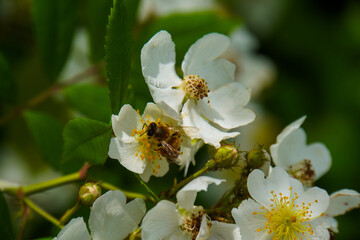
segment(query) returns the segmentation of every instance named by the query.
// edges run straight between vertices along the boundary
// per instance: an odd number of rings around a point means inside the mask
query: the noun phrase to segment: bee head
[[[157,124],[155,122],[151,122],[148,127],[147,130],[147,135],[149,136],[153,136],[155,133],[156,127],[157,129]]]

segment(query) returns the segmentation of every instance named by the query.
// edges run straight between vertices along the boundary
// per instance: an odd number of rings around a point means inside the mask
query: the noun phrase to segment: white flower
[[[326,191],[316,187],[311,188],[305,191],[300,181],[292,178],[281,168],[275,167],[270,174],[268,178],[264,179],[264,173],[257,169],[250,173],[247,184],[250,195],[254,199],[248,199],[243,201],[238,208],[234,208],[232,211],[233,216],[241,231],[242,240],[267,239],[329,239],[329,233],[326,228],[330,226],[324,217],[322,218],[329,204],[329,197]]]
[[[244,88],[242,84],[234,81],[235,66],[228,61],[220,57],[228,48],[230,44],[229,38],[221,34],[213,33],[206,35],[191,46],[186,54],[182,66],[184,76],[182,80],[176,73],[175,68],[175,46],[169,33],[165,31],[160,31],[154,36],[144,46],[141,53],[141,59],[143,74],[147,83],[154,101],[171,116],[174,117],[181,111],[181,115],[184,125],[196,127],[201,131],[189,137],[203,139],[205,142],[219,148],[221,140],[237,136],[241,133],[236,131],[228,132],[230,130],[249,123],[254,120],[255,114],[250,110],[244,108],[250,98],[250,94],[248,90]]]
[[[275,68],[272,62],[264,56],[259,55],[255,53],[257,46],[257,41],[245,27],[238,27],[230,34],[231,44],[228,50],[222,56],[232,62],[236,65],[235,80],[241,82],[243,85],[251,90],[251,96],[258,96],[264,88],[268,87],[272,83],[274,79],[275,72]]]
[[[203,176],[195,179],[189,183],[178,192],[176,198],[177,196],[178,205],[166,200],[160,201],[157,205],[146,214],[142,223],[142,237],[144,240],[149,239],[153,240],[162,239],[171,239],[186,240],[195,239],[199,240],[206,239],[225,239],[229,240],[234,239],[240,239],[240,235],[238,227],[234,224],[229,224],[210,220],[201,206],[194,206],[196,196],[198,191],[206,191],[209,184],[215,183],[217,186],[224,180]]]
[[[342,189],[330,195],[330,203],[325,215],[327,217],[331,224],[331,230],[337,233],[338,231],[338,225],[336,220],[334,217],[342,215],[352,210],[352,209],[359,208],[360,206],[360,193],[354,190],[346,189]]]
[[[280,166],[289,172],[293,176],[308,186],[311,186],[314,182],[328,171],[331,165],[331,157],[329,151],[323,143],[313,143],[309,145],[306,145],[306,132],[301,128],[299,128],[306,118],[304,116],[289,125],[278,135],[276,144],[271,145],[270,150],[272,158],[276,166]]]
[[[149,137],[147,134],[148,127],[150,123],[154,122],[159,125],[159,124],[171,127],[179,127],[179,123],[175,120],[164,115],[156,105],[152,103],[148,103],[142,116],[129,105],[124,105],[121,109],[118,115],[112,115],[112,126],[114,131],[115,137],[111,139],[109,151],[109,156],[114,159],[117,159],[124,167],[133,172],[138,173],[143,180],[147,182],[152,174],[158,177],[164,176],[169,171],[169,165],[162,147],[159,141],[153,137]],[[197,149],[192,147],[190,140],[186,135],[176,132],[172,141],[176,141],[180,144],[179,163],[187,169],[190,163],[194,161],[194,155]],[[169,133],[174,134],[175,130]]]
[[[133,231],[137,228],[139,223],[146,212],[145,202],[141,199],[136,199],[126,204],[126,197],[121,191],[109,191],[96,200],[95,201],[90,212],[89,225],[91,236],[91,238],[85,223],[82,217],[80,217],[73,219],[59,232],[58,236],[53,239],[55,240],[120,240],[125,238]]]

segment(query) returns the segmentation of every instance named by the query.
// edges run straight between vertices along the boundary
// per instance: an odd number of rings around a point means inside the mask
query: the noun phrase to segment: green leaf
[[[69,121],[65,127],[63,133],[64,143],[64,147],[62,163],[62,171],[67,172],[78,170],[86,162],[88,162],[95,165],[102,164],[106,161],[112,132],[111,125],[94,120],[82,118],[80,118]]]
[[[111,115],[110,98],[109,100],[108,88],[103,86],[95,85],[77,85],[68,87],[63,90],[63,93],[67,102],[74,108],[88,117],[97,120],[108,123],[110,119]]]
[[[9,103],[13,103],[16,101],[17,97],[17,91],[14,79],[11,73],[10,68],[4,56],[0,53],[0,99],[1,103],[3,101]]]
[[[88,3],[87,15],[89,38],[90,36],[91,59],[94,63],[100,60],[105,56],[105,51],[104,47],[105,43],[106,27],[108,20],[108,15],[110,14],[110,10],[112,6],[113,0],[89,0]]]
[[[45,161],[55,169],[59,169],[62,153],[62,131],[63,127],[61,123],[55,118],[45,113],[38,112],[32,111],[27,111],[24,116],[28,127]]]
[[[49,78],[52,82],[56,80],[57,77],[64,65],[68,56],[70,49],[76,22],[77,5],[79,1],[67,0],[32,0],[32,11],[38,45],[45,70]]]
[[[122,0],[114,0],[114,4],[109,17],[109,23],[107,27],[107,32],[105,50],[105,56],[107,75],[112,109],[112,113],[118,114],[121,106],[123,105],[127,97],[128,85],[128,77],[131,64],[131,32],[130,21],[128,21],[128,14]]]
[[[0,217],[1,221],[0,228],[0,233],[1,239],[5,239],[10,240],[14,239],[13,229],[12,227],[10,215],[8,207],[2,192],[0,192]]]

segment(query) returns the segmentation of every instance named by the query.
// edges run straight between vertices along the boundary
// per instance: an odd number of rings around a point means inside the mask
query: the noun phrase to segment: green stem
[[[137,235],[140,231],[142,229],[138,228],[136,229],[130,234],[129,239],[130,240],[135,240]]]
[[[127,198],[132,199],[139,198],[144,200],[147,201],[149,200],[155,203],[156,203],[156,201],[153,197],[149,196],[146,196],[140,193],[137,193],[124,190],[117,187],[109,183],[105,182],[100,182],[102,183],[99,183],[101,187],[107,190],[118,190],[124,193]]]
[[[46,212],[29,199],[28,197],[24,196],[23,199],[24,203],[31,209],[36,212],[40,215],[44,217],[46,219],[51,222],[55,225],[61,229],[63,226],[56,218]]]
[[[20,190],[23,195],[29,195],[49,189],[62,185],[73,182],[78,181],[85,179],[86,175],[87,175],[87,171],[90,166],[89,164],[85,163],[85,164],[82,169],[81,169],[77,172],[67,175],[63,176],[43,182],[29,185],[27,186],[21,187],[11,187],[4,190],[4,192],[5,192],[14,196],[16,196]]]
[[[155,200],[155,202],[159,202],[161,200],[147,185],[139,176],[138,174],[134,174],[135,176],[139,181],[146,189]]]
[[[75,205],[71,208],[66,211],[64,215],[60,218],[60,221],[59,219],[60,224],[64,225],[68,222],[72,215],[76,213],[80,208],[82,206],[80,202],[80,201],[77,200]]]
[[[192,175],[186,178],[179,183],[172,187],[166,194],[169,198],[172,198],[178,190],[194,179],[200,176],[205,173],[206,173],[211,169],[212,169],[213,160],[209,160],[205,166],[205,167],[196,172]]]

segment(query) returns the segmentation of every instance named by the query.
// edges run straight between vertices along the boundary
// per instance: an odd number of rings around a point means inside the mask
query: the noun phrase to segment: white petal
[[[200,113],[205,118],[214,123],[215,123],[228,130],[234,128],[245,125],[251,122],[256,118],[254,112],[249,109],[245,109],[244,106],[249,102],[250,98],[250,92],[241,85],[243,84],[236,82],[233,83],[224,85],[217,89],[209,93],[209,97],[210,103],[205,100],[198,101],[197,105]]]
[[[175,204],[170,202],[166,200],[161,200],[157,205],[147,212],[142,222],[141,229],[142,227],[142,236],[144,240],[168,239],[172,235],[180,235],[183,233],[180,229],[180,216],[178,212]]]
[[[121,109],[119,113],[119,115],[112,115],[112,125],[114,133],[117,138],[122,141],[128,142],[132,142],[136,141],[134,137],[132,135],[132,130],[135,129],[141,129],[142,125],[140,121],[138,121],[142,118],[140,116],[130,105],[126,104]]]
[[[151,176],[161,177],[165,175],[169,170],[169,164],[165,158],[161,157],[162,158],[158,159],[158,163],[160,166],[160,167],[156,173],[153,172],[153,169],[155,166],[149,163],[147,163],[146,167],[143,173],[139,175],[141,176],[140,177],[143,181],[148,182]]]
[[[170,116],[176,119],[176,115],[172,114],[174,112],[178,115],[180,111],[182,106],[182,102],[186,93],[183,90],[169,87],[170,88],[161,88],[157,86],[154,84],[149,80],[148,82],[148,86],[151,94],[155,103],[159,104],[166,113]]]
[[[82,217],[78,217],[71,220],[59,233],[56,239],[59,240],[80,240],[78,239],[85,240],[91,240],[90,236],[87,229],[86,225]]]
[[[160,88],[167,88],[175,86],[181,84],[181,79],[177,75],[175,71],[175,46],[171,38],[171,36],[168,32],[163,30],[154,35],[144,46],[141,51],[141,62],[143,74],[147,82],[150,76],[154,82],[150,84]]]
[[[181,104],[185,93],[184,91],[172,88],[181,85],[182,81],[177,75],[175,71],[175,47],[173,42],[169,33],[165,31],[160,31],[150,39],[148,43],[145,44],[141,52],[141,61],[143,74],[148,85],[151,94],[155,102],[158,103],[166,104],[175,111],[179,112],[181,108]]]
[[[235,224],[226,223],[215,221],[211,221],[210,237],[209,240],[225,240],[223,239],[230,240],[241,240],[239,227]]]
[[[129,170],[133,172],[138,173],[140,174],[144,172],[146,165],[146,160],[142,160],[140,156],[141,155],[136,156],[134,155],[138,152],[137,149],[139,146],[138,142],[132,143],[127,143],[119,141],[117,138],[112,138],[110,142],[109,150],[108,154],[110,158],[117,159],[120,163],[122,165]]]
[[[188,210],[191,210],[194,204],[197,193],[197,192],[202,191],[207,191],[208,185],[209,185],[213,183],[217,185],[218,185],[225,181],[225,180],[205,176],[201,176],[193,180],[183,187],[176,195],[179,206]]]
[[[285,137],[295,130],[299,128],[305,120],[306,118],[306,116],[304,116],[302,117],[290,124],[286,127],[284,129],[277,137],[277,142],[279,142],[283,141]]]
[[[263,214],[258,214],[254,215],[253,212],[264,212],[261,208],[262,206],[251,199],[246,200],[242,201],[239,207],[232,210],[232,215],[236,223],[240,228],[241,240],[253,240],[272,239],[272,235],[268,235],[267,231],[262,231],[258,232],[257,229],[262,229],[266,226],[267,220]]]
[[[256,169],[252,171],[249,175],[247,184],[249,192],[253,199],[269,209],[272,208],[269,206],[273,203],[269,200],[273,198],[271,191],[276,194],[282,193],[284,197],[290,195],[289,187],[290,189],[290,182],[288,174],[283,169],[279,167],[275,167],[271,172],[268,178],[264,180],[264,173],[260,170]]]
[[[204,214],[202,217],[201,223],[200,226],[199,231],[196,237],[196,240],[207,240],[209,238],[210,234],[210,229],[207,223],[207,215]]]
[[[317,187],[313,187],[304,192],[300,195],[299,194],[299,198],[295,200],[295,205],[305,203],[306,206],[308,206],[308,203],[311,203],[311,206],[309,206],[309,212],[311,212],[311,217],[313,218],[319,216],[325,212],[329,205],[329,196],[326,191],[322,189]]]
[[[329,151],[324,144],[318,143],[314,143],[306,147],[306,134],[303,129],[299,128],[300,129],[293,129],[293,131],[287,134],[281,141],[276,144],[272,145],[270,148],[273,159],[276,165],[288,169],[293,165],[303,160],[310,160],[314,170],[316,179],[320,177],[329,170],[331,163],[331,157]]]
[[[217,148],[220,147],[220,141],[230,138],[234,137],[240,134],[239,132],[227,132],[213,126],[205,119],[199,114],[197,107],[194,100],[188,100],[185,104],[182,110],[182,117],[184,126],[190,126],[199,128],[199,133],[193,136],[189,136],[192,138],[200,138],[206,143],[212,145]]]
[[[331,216],[333,217],[345,214],[346,212],[350,211],[355,208],[359,208],[360,206],[360,193],[354,190],[347,189],[343,189],[343,190],[338,191],[330,195],[330,203],[326,213],[327,216]]]
[[[225,52],[228,48],[230,44],[230,41],[228,37],[224,35],[216,33],[211,33],[206,35],[193,44],[188,51],[185,56],[184,60],[182,64],[182,69],[185,76],[193,74],[194,75],[198,75],[206,81],[210,90],[215,89],[223,85],[234,81],[235,71],[235,65],[228,61],[224,59],[219,59],[219,56]]]
[[[149,121],[153,121],[155,122],[160,118],[162,123],[168,124],[169,125],[178,126],[180,125],[178,121],[175,119],[166,115],[166,112],[163,112],[159,105],[160,104],[148,103],[147,104],[143,114],[143,119],[149,119]],[[179,118],[180,118],[180,116],[176,117]],[[146,117],[149,116],[149,118]]]
[[[330,238],[329,228],[331,228],[329,218],[321,217],[309,222],[310,225],[311,223],[311,226],[314,232],[313,233],[310,237],[310,239],[317,240],[329,240]]]
[[[94,240],[119,240],[123,239],[133,231],[136,229],[140,221],[146,210],[144,201],[140,199],[136,199],[126,205],[126,196],[121,191],[108,191],[94,202],[92,209],[90,213],[89,224],[92,236]]]
[[[329,229],[336,233],[337,233],[339,232],[338,227],[338,223],[336,219],[332,217],[328,217],[328,222],[329,220],[330,227]]]
[[[324,144],[320,143],[312,143],[305,148],[304,155],[304,159],[308,159],[310,160],[315,172],[315,176],[317,180],[318,179],[322,176],[330,169],[332,160],[331,157],[330,153],[328,149]]]
[[[183,153],[181,156],[181,158],[182,164],[180,168],[182,170],[184,167],[184,176],[188,175],[187,174],[188,168],[191,162],[194,166],[195,164],[195,156],[196,152],[200,149],[201,146],[203,146],[203,141],[199,140],[195,140],[193,144],[189,147],[185,146],[181,146],[181,150]]]

